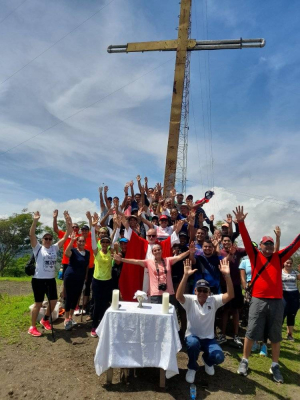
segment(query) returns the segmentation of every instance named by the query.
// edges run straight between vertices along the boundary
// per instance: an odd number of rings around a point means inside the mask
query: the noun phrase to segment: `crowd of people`
[[[198,366],[197,360],[201,351],[206,373],[214,375],[214,365],[223,363],[224,355],[220,346],[228,340],[228,324],[231,316],[233,326],[232,342],[238,347],[243,348],[243,355],[237,373],[246,377],[250,352],[260,347],[262,355],[267,355],[267,340],[271,343],[272,355],[271,372],[275,381],[284,382],[278,365],[282,325],[287,318],[287,340],[293,341],[293,330],[299,303],[297,284],[300,274],[293,266],[292,256],[300,246],[300,235],[287,247],[280,249],[281,230],[278,226],[274,229],[275,239],[264,235],[258,244],[251,240],[245,225],[246,215],[240,205],[233,212],[234,216],[227,214],[221,226],[216,226],[213,215],[208,217],[203,208],[207,199],[195,200],[192,195],[185,197],[174,189],[167,195],[162,193],[161,184],[157,183],[154,188],[148,187],[147,177],[142,185],[141,177],[137,176],[138,193],[134,192],[134,181],[125,184],[122,204],[118,197],[108,197],[108,186],[99,187],[100,213],[85,212],[89,224],[81,226],[73,222],[69,213],[65,210],[66,231],[58,229],[58,210],[53,211],[53,229],[60,239],[54,245],[52,233],[46,232],[42,237],[42,245],[38,242],[35,233],[40,214],[35,211],[30,232],[30,239],[36,261],[36,268],[32,283],[35,302],[32,312],[32,321],[28,333],[34,336],[42,336],[36,325],[37,317],[45,295],[49,301],[47,311],[39,323],[47,330],[52,329],[49,319],[58,299],[55,276],[55,266],[59,249],[63,247],[63,295],[65,307],[65,330],[71,330],[76,323],[74,315],[87,313],[86,321],[92,321],[91,337],[97,337],[96,329],[110,304],[113,289],[119,288],[121,300],[132,301],[136,290],[145,290],[151,303],[161,304],[163,293],[169,293],[171,302],[176,308],[180,323],[180,339],[185,342],[189,359],[186,380],[193,383]],[[239,335],[240,325],[247,327],[244,344]],[[240,234],[245,247],[237,247],[236,240]],[[221,331],[217,335],[217,325]]]

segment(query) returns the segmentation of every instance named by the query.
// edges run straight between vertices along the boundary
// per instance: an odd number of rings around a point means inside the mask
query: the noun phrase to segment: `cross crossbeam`
[[[129,43],[125,45],[110,45],[107,50],[110,53],[125,53],[136,52],[159,51],[176,51],[176,59],[174,79],[172,101],[170,118],[169,133],[164,182],[164,192],[167,196],[170,190],[175,187],[176,172],[178,149],[182,108],[185,73],[187,51],[215,50],[253,48],[265,47],[265,39],[247,39],[207,40],[199,41],[189,38],[190,18],[191,6],[192,0],[181,0],[181,4],[178,33],[178,38],[173,40],[142,42]]]

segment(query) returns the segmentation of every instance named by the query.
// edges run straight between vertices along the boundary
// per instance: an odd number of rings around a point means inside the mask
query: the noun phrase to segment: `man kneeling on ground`
[[[221,364],[224,360],[224,355],[221,348],[214,338],[214,325],[216,310],[222,306],[234,297],[234,291],[232,281],[230,275],[230,270],[228,261],[224,259],[220,261],[220,270],[224,277],[227,287],[227,293],[215,295],[211,295],[208,281],[202,279],[197,282],[195,288],[195,295],[190,295],[184,294],[187,281],[190,276],[198,270],[192,270],[191,260],[186,260],[184,264],[184,275],[177,290],[176,297],[186,311],[187,315],[187,328],[185,338],[189,360],[188,365],[188,369],[185,380],[189,383],[193,383],[195,379],[195,374],[199,367],[197,362],[200,352],[203,351],[202,357],[205,367],[205,372],[209,375],[214,375],[214,365]]]

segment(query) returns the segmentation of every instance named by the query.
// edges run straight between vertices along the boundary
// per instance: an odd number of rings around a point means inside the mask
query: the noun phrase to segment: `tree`
[[[16,256],[24,251],[24,249],[30,248],[29,231],[33,219],[31,213],[28,213],[26,209],[24,209],[21,214],[14,214],[7,218],[1,218],[0,221],[0,275],[3,277],[4,269],[12,265]],[[37,229],[37,236],[41,231],[41,225],[39,222]]]

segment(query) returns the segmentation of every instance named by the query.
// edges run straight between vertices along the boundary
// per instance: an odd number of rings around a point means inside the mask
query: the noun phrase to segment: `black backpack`
[[[29,276],[33,276],[35,274],[36,266],[36,260],[40,251],[42,247],[40,247],[37,254],[36,259],[33,253],[28,263],[25,266],[25,273]]]

